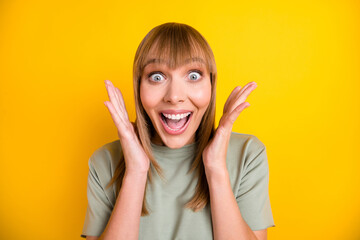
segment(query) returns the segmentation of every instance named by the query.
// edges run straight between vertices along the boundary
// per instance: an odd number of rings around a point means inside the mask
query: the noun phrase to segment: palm
[[[242,111],[250,105],[249,103],[245,102],[246,99],[249,95],[257,86],[255,82],[251,82],[247,84],[242,88],[238,87],[234,89],[228,98],[224,106],[223,116],[221,117],[218,128],[217,128],[214,136],[204,150],[203,155],[203,159],[205,167],[211,170],[215,170],[226,166],[226,161],[225,163],[227,149],[230,138],[232,127],[237,118]]]
[[[136,136],[133,124],[129,120],[125,105],[124,100],[120,91],[117,87],[116,89],[111,82],[107,80],[106,85],[110,101],[104,102],[107,107],[118,130],[118,134],[122,147],[124,154],[126,165],[127,170],[139,172],[137,171],[145,172],[149,169],[150,161],[145,153],[143,148],[137,136]]]

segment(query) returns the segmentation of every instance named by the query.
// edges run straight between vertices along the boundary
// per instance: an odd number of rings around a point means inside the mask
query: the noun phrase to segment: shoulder
[[[243,156],[244,154],[247,155],[243,157],[250,157],[257,154],[265,149],[265,146],[263,142],[257,137],[253,135],[249,134],[244,134],[240,133],[232,132],[229,143],[229,151],[232,152],[232,151],[236,153],[237,152],[241,151]]]
[[[89,162],[89,168],[94,171],[100,175],[104,176],[105,175],[110,175],[112,176],[118,163],[120,159],[121,153],[121,149],[120,140],[117,140],[110,142],[103,145],[94,151],[90,157]]]
[[[105,198],[108,200],[112,207],[115,205],[116,197],[116,186],[113,184],[110,188],[109,184],[114,175],[115,170],[120,160],[120,155],[121,151],[120,146],[120,140],[116,140],[105,144],[100,147],[94,151],[90,157],[88,162],[89,168],[89,175],[88,186],[93,189],[97,189],[98,192],[92,191],[88,191],[88,194],[101,194],[94,198],[100,198],[94,201],[104,200]]]
[[[266,148],[263,142],[257,137],[253,135],[249,134],[244,134],[240,133],[232,132],[229,143],[227,155],[227,164],[230,169],[236,170],[244,173],[245,169],[248,169],[249,166],[254,164],[257,165],[256,161],[260,161],[264,162],[267,161],[266,156]],[[236,175],[240,173],[237,171]]]

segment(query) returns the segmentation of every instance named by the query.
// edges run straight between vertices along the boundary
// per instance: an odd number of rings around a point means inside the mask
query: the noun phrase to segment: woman
[[[140,43],[135,56],[133,71],[133,80],[137,120],[134,125],[129,121],[123,98],[119,89],[106,79],[105,83],[110,100],[105,103],[118,130],[119,140],[106,144],[95,151],[89,160],[88,197],[88,206],[82,236],[90,239],[267,239],[267,227],[274,227],[268,192],[268,166],[265,147],[259,139],[252,135],[233,133],[232,127],[239,114],[250,105],[245,100],[256,87],[256,83],[251,82],[242,87],[236,87],[227,99],[218,128],[214,130],[215,110],[215,93],[217,73],[214,57],[211,48],[199,32],[186,24],[174,23],[166,23],[153,28]]]

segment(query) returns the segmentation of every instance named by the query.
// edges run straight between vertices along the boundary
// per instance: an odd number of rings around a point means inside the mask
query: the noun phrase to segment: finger
[[[231,135],[232,128],[235,121],[239,115],[242,110],[246,107],[246,104],[242,104],[236,108],[230,113],[225,114],[221,117],[218,128],[217,129],[217,134],[218,134],[226,138],[230,133]]]
[[[237,99],[236,104],[237,102],[236,106],[240,104],[241,103],[245,102],[245,101],[250,94],[257,86],[256,84],[252,84],[244,90],[238,97],[238,101]]]
[[[123,117],[118,115],[112,103],[107,101],[108,102],[104,102],[104,103],[108,108],[114,123],[115,123],[116,127],[118,131],[118,134],[119,138],[122,138],[126,136],[126,133],[125,135],[123,134],[127,131],[126,126],[126,121],[124,121]],[[127,122],[129,122],[128,120]]]
[[[236,107],[245,102],[245,101],[250,94],[257,86],[256,84],[250,84],[247,88],[242,91],[242,93],[239,93],[236,97],[236,101],[235,99],[234,103],[230,109],[229,113],[230,112],[232,112]]]
[[[109,81],[110,83],[108,87],[109,89],[109,93],[111,93],[113,89],[116,100],[117,105],[113,104],[112,104],[114,111],[115,109],[119,120],[119,122],[122,126],[124,125],[126,126],[130,122],[128,116],[125,105],[123,97],[121,91],[117,88]]]
[[[132,131],[136,129],[132,123],[129,120],[125,119],[123,115],[121,115],[117,114],[116,110],[111,102],[107,101],[103,103],[105,104],[105,105],[109,110],[109,111],[118,131],[118,135],[120,139],[131,137],[129,134],[132,134]],[[130,133],[129,131],[130,129]]]
[[[113,120],[113,121],[117,127],[121,125],[121,121],[119,116],[116,111],[112,103],[108,101],[103,102],[108,109],[110,113]]]
[[[110,80],[106,80],[106,86],[108,91],[109,97],[110,100],[110,95],[113,96],[113,97],[115,101],[113,104],[115,108],[115,109],[119,110],[120,108],[119,99],[116,93],[115,86],[113,84]]]
[[[119,102],[122,112],[122,113],[126,118],[127,120],[128,118],[128,116],[125,104],[123,97],[123,96],[120,90],[116,87],[115,89],[117,97],[118,95]]]
[[[111,81],[107,80],[105,80],[105,83],[109,98],[110,101],[113,105],[116,111],[119,113],[121,112],[120,107],[119,100],[118,102],[118,97],[116,95],[115,89]]]
[[[240,95],[250,87],[254,86],[252,85],[257,85],[256,82],[252,81],[254,82],[250,82],[245,85],[240,91],[238,95]]]
[[[225,106],[224,108],[224,113],[227,112],[232,112],[237,105],[240,104],[238,100],[244,92],[244,91],[257,84],[254,82],[248,82],[244,87],[239,90],[241,91],[237,91],[236,96],[233,97],[233,99],[229,99],[229,101],[225,109]],[[245,101],[245,99],[242,100]]]
[[[238,86],[237,87],[233,89],[233,90],[229,96],[224,106],[223,114],[224,113],[227,111],[227,106],[228,108],[229,104],[234,97],[234,95],[235,97],[241,88],[242,87]]]
[[[242,111],[246,108],[250,106],[250,103],[246,102],[242,103],[233,110],[227,117],[225,122],[224,123],[225,126],[224,127],[233,129],[232,128],[232,127],[234,123]]]

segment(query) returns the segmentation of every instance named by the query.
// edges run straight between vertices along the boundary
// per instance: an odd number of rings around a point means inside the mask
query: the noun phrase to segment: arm
[[[150,161],[143,149],[139,140],[135,132],[134,127],[129,120],[122,95],[119,89],[114,87],[110,80],[105,82],[110,101],[105,103],[118,130],[118,134],[123,150],[124,158],[126,169],[119,194],[106,227],[99,239],[110,240],[138,240],[140,220],[148,170],[150,165]]]
[[[266,239],[266,229],[264,230],[253,232],[242,217],[236,200],[232,191],[229,176],[226,165],[226,156],[233,124],[239,115],[250,104],[245,101],[248,96],[257,86],[255,82],[250,82],[242,88],[236,87],[230,95],[225,104],[223,114],[215,134],[203,152],[203,161],[206,175],[209,187],[211,212],[213,225],[214,239],[219,240],[226,239],[261,240]]]
[[[147,174],[126,173],[123,179],[123,183],[118,196],[112,213],[108,223],[103,233],[98,240],[105,240],[109,239],[113,240],[120,239],[124,239],[128,240],[133,239],[138,239],[140,220],[143,200],[146,182]]]
[[[225,170],[214,173],[207,172],[206,174],[209,186],[210,196],[210,202],[212,218],[214,233],[214,239],[235,239],[258,240],[267,240],[267,230],[253,231],[251,229],[247,224],[242,217],[238,206],[231,188],[228,172],[225,168]]]

